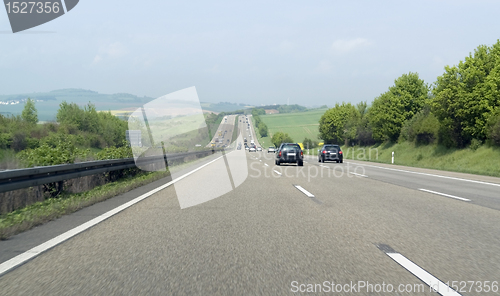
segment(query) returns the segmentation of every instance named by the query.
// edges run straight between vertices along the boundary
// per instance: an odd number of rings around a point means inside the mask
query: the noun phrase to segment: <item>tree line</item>
[[[445,66],[445,72],[431,85],[426,83],[415,73],[404,74],[395,80],[393,85],[386,92],[375,98],[371,104],[364,102],[354,105],[350,103],[337,104],[332,108],[326,111],[319,121],[319,137],[327,143],[338,143],[346,145],[370,145],[384,142],[409,141],[418,144],[427,144],[436,143],[449,147],[463,148],[467,146],[476,147],[484,143],[500,146],[500,40],[491,46],[482,45],[478,47],[456,66]]]
[[[268,135],[268,128],[266,124],[261,120],[260,115],[265,115],[266,113],[264,109],[258,108],[253,108],[251,114],[252,112],[252,116],[255,123],[256,128],[259,133],[261,137],[267,137]]]

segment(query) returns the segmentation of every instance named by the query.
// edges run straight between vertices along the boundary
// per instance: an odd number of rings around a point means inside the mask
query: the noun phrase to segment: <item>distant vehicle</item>
[[[328,160],[335,161],[338,163],[343,163],[343,153],[339,145],[326,144],[328,145],[323,145],[323,147],[319,150],[318,151],[318,162],[322,162],[323,163]]]
[[[275,158],[275,164],[277,165],[281,165],[281,163],[297,163],[298,166],[303,166],[303,152],[299,145],[296,143],[282,143],[278,149]]]
[[[249,150],[249,146],[245,145],[245,149],[248,150]]]
[[[244,142],[247,143],[247,139],[245,138],[244,137]]]
[[[275,153],[276,152],[276,148],[274,146],[270,146],[268,149],[268,153]]]
[[[237,150],[241,150],[241,146],[239,146],[238,145]]]
[[[262,147],[257,147],[257,151],[262,151]]]
[[[251,145],[249,148],[249,152],[256,152],[256,146],[255,145]]]
[[[201,147],[203,145],[199,144],[196,144],[195,147]]]

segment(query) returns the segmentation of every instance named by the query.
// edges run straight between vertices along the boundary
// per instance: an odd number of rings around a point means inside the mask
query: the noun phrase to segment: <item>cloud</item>
[[[337,40],[333,43],[331,48],[336,52],[339,53],[347,53],[359,48],[365,47],[371,45],[371,41],[370,43],[367,39],[361,38],[355,38],[357,39],[345,40],[340,40],[342,39]]]
[[[103,46],[100,47],[98,53],[94,58],[92,64],[97,64],[104,60],[109,59],[113,59],[120,58],[126,55],[128,52],[125,46],[119,42],[115,42],[110,44]]]

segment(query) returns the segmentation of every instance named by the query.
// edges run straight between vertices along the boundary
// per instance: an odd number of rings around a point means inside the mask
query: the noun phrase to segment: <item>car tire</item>
[[[322,159],[318,158],[318,162],[321,162],[321,160]]]
[[[298,162],[298,166],[303,166],[303,162]]]
[[[343,159],[342,160],[341,158],[340,163],[343,163]]]
[[[322,156],[321,161],[323,164],[325,161],[325,160]]]
[[[282,162],[278,161],[277,160],[276,165],[280,166],[282,164],[280,163]]]

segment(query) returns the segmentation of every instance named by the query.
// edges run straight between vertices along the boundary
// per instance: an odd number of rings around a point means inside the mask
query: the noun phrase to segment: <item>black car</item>
[[[343,163],[343,153],[339,145],[329,144],[325,144],[318,152],[318,162],[323,162],[323,163],[328,160],[335,161],[338,163]]]
[[[276,165],[280,165],[282,163],[297,163],[298,166],[303,166],[303,152],[301,148],[298,144],[294,143],[282,143],[276,152],[275,163]]]

